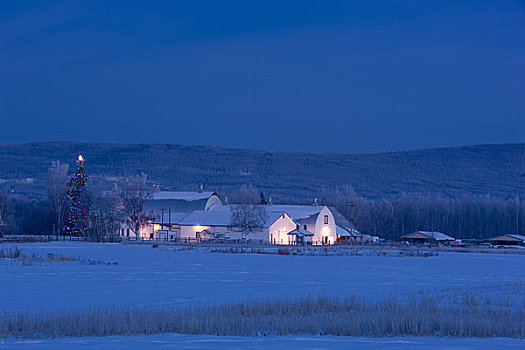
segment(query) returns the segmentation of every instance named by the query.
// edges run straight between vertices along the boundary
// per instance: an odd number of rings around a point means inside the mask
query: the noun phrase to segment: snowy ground
[[[92,244],[82,242],[53,242],[16,245],[26,254],[36,253],[45,257],[49,253],[65,253],[85,259],[119,263],[115,265],[82,265],[78,261],[23,264],[18,261],[0,260],[0,310],[56,310],[66,308],[85,308],[90,306],[175,305],[194,303],[223,302],[262,298],[293,297],[303,295],[354,295],[377,296],[389,293],[397,294],[420,290],[470,286],[481,286],[511,282],[525,282],[524,266],[525,255],[441,253],[433,257],[345,256],[292,256],[214,253],[197,251],[177,251],[162,246],[155,249],[148,245]],[[35,341],[8,339],[0,342],[1,349],[190,349],[215,349],[219,348],[240,349],[288,348],[306,349],[492,349],[503,348],[512,349],[525,348],[525,340],[503,339],[406,338],[383,338],[379,339],[334,337],[222,337],[161,334],[156,336],[52,339]]]
[[[515,255],[442,253],[434,257],[337,256],[331,257],[212,253],[195,251],[175,251],[161,247],[154,249],[147,245],[93,244],[81,242],[55,242],[51,243],[17,244],[25,254],[35,252],[45,257],[50,251],[56,254],[64,252],[81,258],[115,262],[119,265],[81,265],[78,261],[38,263],[27,266],[15,261],[0,260],[0,310],[55,310],[63,308],[84,308],[89,306],[172,305],[200,302],[220,302],[273,297],[284,297],[306,295],[349,295],[356,294],[374,296],[392,292],[399,293],[430,288],[473,286],[511,282],[525,282],[524,266],[525,255]]]
[[[474,338],[464,338],[460,339],[431,337],[367,338],[340,337],[326,336],[322,337],[308,336],[293,337],[289,336],[277,337],[234,337],[194,336],[171,334],[162,334],[153,336],[105,337],[68,338],[41,340],[0,340],[0,349],[5,350],[17,349],[37,350],[57,350],[70,349],[89,350],[93,349],[102,350],[126,350],[143,349],[154,350],[225,349],[244,349],[248,350],[265,349],[284,349],[319,350],[323,349],[340,350],[350,350],[354,349],[365,350],[380,350],[384,349],[403,350],[476,350],[501,349],[512,350],[524,349],[525,341],[521,340],[501,338],[490,338],[486,339]]]

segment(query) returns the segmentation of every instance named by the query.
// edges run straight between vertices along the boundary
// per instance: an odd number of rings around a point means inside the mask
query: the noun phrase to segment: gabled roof
[[[293,220],[304,219],[309,218],[320,213],[324,206],[299,205],[268,205],[267,208],[268,212],[279,212],[281,213],[286,212]]]
[[[401,238],[416,239],[432,239],[438,241],[453,241],[456,239],[452,237],[440,232],[420,231],[418,231],[413,233],[402,236]]]
[[[214,192],[195,192],[173,191],[165,191],[161,192],[158,192],[153,195],[153,199],[147,202],[145,206],[145,211],[160,211],[164,209],[179,213],[190,213],[197,210],[204,210],[210,197],[217,194]]]
[[[231,206],[225,205],[227,206],[221,206],[215,207],[210,210],[206,211],[203,210],[195,211],[184,217],[175,223],[184,226],[192,226],[196,225],[209,226],[224,226],[226,227],[231,226]],[[284,214],[281,212],[268,212],[268,217],[263,227],[268,227]]]
[[[489,241],[505,241],[503,240],[514,241],[525,242],[525,236],[521,235],[513,234],[505,234],[507,235],[503,235],[499,236],[489,239]]]
[[[162,191],[153,194],[153,200],[179,200],[192,201],[204,199],[209,199],[213,195],[217,193],[213,192],[201,192],[179,191]]]
[[[287,235],[304,236],[312,236],[315,235],[311,232],[307,230],[301,229],[297,229],[297,228],[287,233]]]
[[[318,217],[319,213],[317,213],[305,218],[294,219],[296,220],[293,220],[303,228],[305,224],[308,227],[314,228],[315,226],[316,221]]]

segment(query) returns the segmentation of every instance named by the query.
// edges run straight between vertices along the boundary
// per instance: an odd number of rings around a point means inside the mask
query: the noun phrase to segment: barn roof
[[[525,236],[521,235],[513,234],[505,234],[507,235],[503,235],[488,239],[490,240],[488,241],[504,241],[525,242]]]
[[[210,197],[217,194],[214,192],[195,192],[173,191],[161,191],[163,192],[158,192],[153,195],[153,199],[147,202],[145,206],[145,211],[160,211],[163,209],[171,209],[172,213],[176,212],[181,213],[190,213],[197,210],[204,210]]]
[[[184,217],[179,220],[179,221],[175,223],[184,226],[202,225],[205,226],[231,226],[231,211],[230,206],[220,206],[207,211],[201,210],[195,211]],[[263,227],[268,227],[283,215],[283,212],[268,212],[268,217]]]
[[[216,192],[200,192],[178,191],[162,191],[153,194],[153,200],[181,200],[192,201],[204,199],[209,199]]]
[[[300,205],[271,205],[267,207],[268,212],[279,212],[281,213],[286,212],[289,216],[295,220],[298,219],[305,219],[319,214],[324,207],[324,206]]]
[[[337,235],[340,236],[350,236],[350,232],[352,231],[354,237],[359,236],[364,236],[354,227],[353,226],[351,231],[350,227],[353,225],[351,225],[349,220],[334,207],[329,207],[329,208],[333,215],[337,228]]]
[[[402,236],[401,238],[416,239],[432,239],[438,241],[453,241],[456,239],[452,237],[440,232],[434,231],[435,232],[427,231],[418,231],[413,233]]]

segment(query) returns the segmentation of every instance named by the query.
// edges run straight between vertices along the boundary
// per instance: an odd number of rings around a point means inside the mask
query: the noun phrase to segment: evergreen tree
[[[85,170],[84,163],[84,159],[80,154],[77,161],[77,171],[70,181],[67,186],[67,191],[70,202],[69,210],[65,222],[65,234],[72,236],[83,236],[87,230],[90,206],[90,199],[86,184],[89,178]]]
[[[260,195],[260,204],[264,205],[268,204],[268,202],[264,193],[265,192],[261,190]]]

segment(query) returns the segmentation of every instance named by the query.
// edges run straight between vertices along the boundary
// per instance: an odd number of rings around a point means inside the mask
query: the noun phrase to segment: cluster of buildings
[[[265,220],[249,230],[235,225],[231,215],[237,206],[225,204],[216,192],[203,192],[161,191],[154,194],[151,200],[147,202],[144,209],[150,219],[142,221],[139,238],[126,226],[120,229],[120,238],[131,240],[147,240],[177,242],[243,242],[265,244],[292,245],[332,245],[338,243],[364,243],[379,242],[379,237],[362,234],[334,207],[319,205],[315,201],[310,205],[273,205],[271,202],[264,206]],[[418,231],[400,237],[406,242],[415,243],[455,245],[464,244],[462,241],[441,232]],[[525,236],[508,234],[489,239],[486,244],[497,245],[525,245]]]
[[[401,239],[410,243],[420,243],[418,244],[426,243],[431,244],[460,245],[465,245],[462,241],[440,232],[432,231],[418,231],[413,233],[402,236]],[[480,244],[485,244],[497,246],[510,246],[525,245],[525,236],[516,234],[505,234],[485,240]]]
[[[136,237],[128,228],[121,228],[120,234],[122,239],[137,239],[184,242],[233,241],[267,244],[300,245],[331,245],[337,243],[359,243],[380,241],[378,237],[365,235],[352,228],[351,223],[333,207],[318,205],[316,201],[311,205],[274,205],[270,203],[264,206],[266,220],[249,231],[244,227],[236,227],[232,219],[232,212],[236,206],[225,204],[221,198],[214,192],[161,192],[154,193],[153,198],[145,205],[145,211],[150,214],[151,219],[141,225],[140,237]]]

